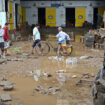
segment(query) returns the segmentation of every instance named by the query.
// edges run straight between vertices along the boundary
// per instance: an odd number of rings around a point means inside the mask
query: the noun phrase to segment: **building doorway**
[[[8,12],[8,0],[5,0],[5,11]]]
[[[15,16],[16,24],[16,28],[18,25],[18,4],[15,4]]]
[[[66,26],[69,27],[75,27],[75,8],[66,8]]]
[[[95,28],[97,26],[98,18],[98,8],[94,8],[94,14],[93,21]]]
[[[38,22],[41,26],[45,26],[46,20],[45,12],[45,8],[38,8]]]

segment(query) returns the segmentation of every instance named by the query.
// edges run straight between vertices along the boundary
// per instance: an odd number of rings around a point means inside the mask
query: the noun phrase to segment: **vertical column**
[[[93,24],[93,7],[89,6],[86,8],[86,21],[88,21],[88,22]]]
[[[36,7],[32,7],[31,9],[32,15],[31,13],[32,17],[31,24],[37,24],[38,22],[38,8]]]
[[[13,24],[14,22],[13,26],[15,30],[16,28],[16,20],[15,7],[15,3],[13,3]]]
[[[64,7],[58,7],[60,8],[56,8],[56,26],[65,26],[66,24],[66,23],[65,20],[66,22],[65,18],[66,20],[65,9]]]

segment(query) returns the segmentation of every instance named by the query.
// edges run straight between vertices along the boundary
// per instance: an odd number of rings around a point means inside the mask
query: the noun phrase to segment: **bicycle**
[[[48,55],[50,53],[51,49],[52,48],[54,52],[58,53],[57,52],[57,49],[59,48],[55,47],[50,43],[49,39],[48,37],[48,41],[43,41],[39,42],[41,43],[42,54],[39,47],[38,48],[38,43],[35,48],[35,52],[39,55],[40,55],[44,54],[42,55]],[[67,49],[66,49],[68,53],[66,54],[63,53],[63,51],[62,46],[60,50],[60,55],[63,56],[67,56],[68,54],[68,56],[72,54],[73,48],[73,46],[69,44],[67,44]]]

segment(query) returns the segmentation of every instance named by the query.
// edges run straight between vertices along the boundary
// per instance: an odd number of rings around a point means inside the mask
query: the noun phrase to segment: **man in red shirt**
[[[8,24],[6,23],[3,29],[4,31],[4,50],[6,56],[7,54],[7,50],[9,47],[9,33],[8,28]]]

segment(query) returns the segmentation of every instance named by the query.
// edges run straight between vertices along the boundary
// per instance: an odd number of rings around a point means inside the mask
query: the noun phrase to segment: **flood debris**
[[[78,60],[78,59],[74,57],[69,57],[71,58],[67,58],[66,61],[66,68],[72,68],[76,66],[77,66]]]
[[[0,99],[0,105],[10,105],[12,104],[7,104],[3,103]]]
[[[12,83],[13,84],[8,84],[3,86],[3,90],[8,91],[10,91],[14,89],[14,84]]]
[[[25,56],[29,59],[38,59],[38,57],[36,56]]]
[[[5,60],[0,60],[0,64],[4,64],[5,63],[6,65],[7,61]]]
[[[19,58],[9,59],[11,58],[7,59],[7,61],[19,61],[23,62],[23,59],[17,59]]]
[[[67,65],[72,64],[73,65],[78,63],[78,62],[77,58],[73,57],[69,58],[68,59],[67,57],[66,62]]]
[[[52,95],[56,94],[61,91],[61,89],[57,87],[54,87],[50,86],[46,88],[42,86],[37,86],[35,89],[36,91],[44,95]]]
[[[77,78],[77,75],[73,75],[72,78]]]
[[[56,73],[64,73],[64,70],[57,70]]]
[[[93,82],[92,80],[84,79],[80,79],[77,83],[76,85],[79,86],[87,86],[91,87]]]
[[[16,85],[12,82],[8,81],[8,79],[4,78],[3,77],[0,81],[0,86],[4,87],[3,88],[3,90],[8,91],[10,91],[14,89],[14,85]]]
[[[43,76],[50,77],[52,77],[52,74],[50,72],[46,72],[44,71],[42,72]]]
[[[57,79],[60,85],[64,85],[62,84],[66,83],[66,76],[63,74],[59,74],[59,77]]]
[[[3,102],[12,101],[12,99],[10,95],[8,94],[6,94],[0,93],[0,100]]]
[[[30,74],[32,76],[34,76],[34,80],[37,81],[39,81],[40,76],[41,78],[46,77],[48,78],[54,76],[49,72],[38,70],[34,70],[36,71],[31,71]]]
[[[39,80],[41,73],[41,71],[39,70],[35,70],[35,72],[33,72],[34,76],[34,80],[37,81]]]
[[[64,61],[64,57],[63,56],[61,57],[56,56],[52,56],[47,58],[50,60],[55,61]]]
[[[79,59],[81,60],[93,58],[92,56],[81,56]]]
[[[87,73],[84,73],[82,76],[82,78],[87,79],[91,77],[91,74]]]

